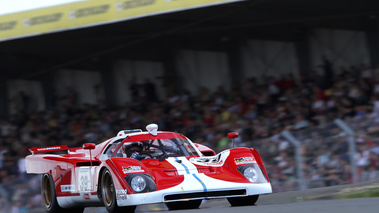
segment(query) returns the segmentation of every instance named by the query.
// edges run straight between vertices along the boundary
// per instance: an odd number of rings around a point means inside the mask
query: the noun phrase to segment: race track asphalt
[[[234,207],[230,207],[227,202],[223,203],[218,203],[218,206],[211,206],[205,207],[201,206],[201,208],[195,210],[175,211],[168,211],[171,213],[228,213],[232,212],[235,213],[251,213],[255,212],[260,213],[379,213],[379,198],[361,198],[359,199],[328,200],[315,201],[299,202],[283,204],[272,204],[260,205],[258,202],[256,206]],[[165,212],[169,212],[167,211],[150,211],[156,213]]]
[[[226,199],[207,200],[202,203],[199,209],[174,211],[168,211],[164,204],[142,205],[137,208],[136,213],[148,212],[159,213],[211,213],[261,213],[379,213],[379,197],[373,198],[343,199],[332,199],[333,195],[356,190],[364,190],[374,188],[379,188],[379,182],[372,182],[370,183],[366,183],[350,185],[342,185],[331,187],[327,187],[298,191],[261,195],[255,206],[235,207],[231,207]],[[105,208],[87,208],[84,213],[106,213]]]

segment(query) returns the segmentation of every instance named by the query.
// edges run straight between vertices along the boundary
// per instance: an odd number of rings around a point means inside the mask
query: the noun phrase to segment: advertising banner
[[[3,15],[0,16],[0,41],[30,36],[62,31],[104,24],[117,22],[149,16],[202,7],[240,1],[242,0],[90,0],[70,3],[61,5],[15,13]]]

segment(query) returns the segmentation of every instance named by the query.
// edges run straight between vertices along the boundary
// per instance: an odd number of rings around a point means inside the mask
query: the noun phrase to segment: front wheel
[[[112,177],[110,172],[108,169],[104,169],[101,180],[101,190],[102,198],[104,205],[109,213],[132,213],[136,210],[136,206],[130,206],[120,207],[117,205],[116,194]]]
[[[254,195],[250,196],[242,197],[237,197],[227,198],[228,202],[232,205],[230,206],[242,206],[253,205],[255,204],[259,197],[259,195]]]
[[[202,201],[201,199],[199,200],[191,200],[187,201],[169,202],[165,203],[165,204],[169,210],[174,210],[191,209],[195,209],[199,208],[200,205]]]
[[[85,208],[73,208],[67,209],[60,207],[57,201],[56,194],[55,185],[52,176],[49,174],[45,174],[42,176],[41,185],[41,193],[43,202],[46,212],[51,213],[63,213],[67,212],[76,213],[83,213],[84,209]]]

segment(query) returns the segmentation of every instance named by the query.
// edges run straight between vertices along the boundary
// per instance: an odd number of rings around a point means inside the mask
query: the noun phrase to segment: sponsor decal
[[[79,18],[91,16],[101,14],[103,14],[107,12],[110,6],[111,5],[100,5],[102,6],[98,6],[92,7],[84,8],[72,11],[69,12],[69,15],[70,19],[74,19]]]
[[[119,200],[126,200],[127,199],[126,195],[116,195],[116,199]]]
[[[184,1],[186,0],[165,0],[166,3],[175,2]]]
[[[116,190],[116,193],[117,195],[122,194],[127,194],[127,189],[118,189],[120,190]]]
[[[86,27],[90,25],[97,25],[120,21],[131,18],[137,18],[141,16],[148,16],[160,13],[168,13],[216,4],[222,4],[241,0],[203,0],[199,1],[181,0],[120,0],[110,1],[100,0],[98,1],[82,1],[71,4],[59,5],[49,8],[42,8],[18,13],[17,18],[5,15],[3,19],[0,19],[0,41],[20,36],[33,36],[37,34],[49,33],[57,31],[66,30],[77,28]],[[24,28],[28,28],[26,31]]]
[[[127,167],[122,167],[122,170],[124,174],[129,173],[140,172],[144,172],[144,170],[140,168],[142,167],[140,166],[129,166]]]
[[[8,22],[0,23],[0,31],[12,30],[16,25],[17,23],[17,21],[12,21]]]
[[[83,198],[86,200],[89,200],[90,199],[90,195],[88,193],[84,193],[86,194],[83,194]]]
[[[218,166],[223,164],[224,163],[222,159],[221,161],[213,163],[211,162],[204,163],[204,165],[211,166]]]
[[[74,192],[75,190],[75,185],[61,185],[61,192]]]
[[[41,151],[52,150],[56,150],[62,148],[60,147],[49,147],[45,148],[38,148],[37,151]]]
[[[117,10],[126,10],[134,8],[142,7],[152,5],[154,4],[156,0],[126,0],[128,1],[121,2],[117,2],[116,6]]]
[[[234,159],[236,164],[238,165],[241,164],[246,164],[257,163],[254,157],[242,157],[240,158],[236,158]]]
[[[61,19],[62,15],[62,13],[54,13],[56,14],[52,14],[40,16],[24,19],[24,25],[25,27],[37,25],[44,24],[48,23],[57,22]]]
[[[127,198],[127,189],[119,189],[121,190],[116,190],[116,199],[119,200],[126,200]]]

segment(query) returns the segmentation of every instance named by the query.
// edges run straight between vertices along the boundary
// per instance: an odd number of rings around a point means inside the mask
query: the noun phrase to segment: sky
[[[18,12],[30,10],[34,9],[48,7],[63,4],[81,1],[84,1],[82,0],[0,0],[0,15],[3,15]]]

